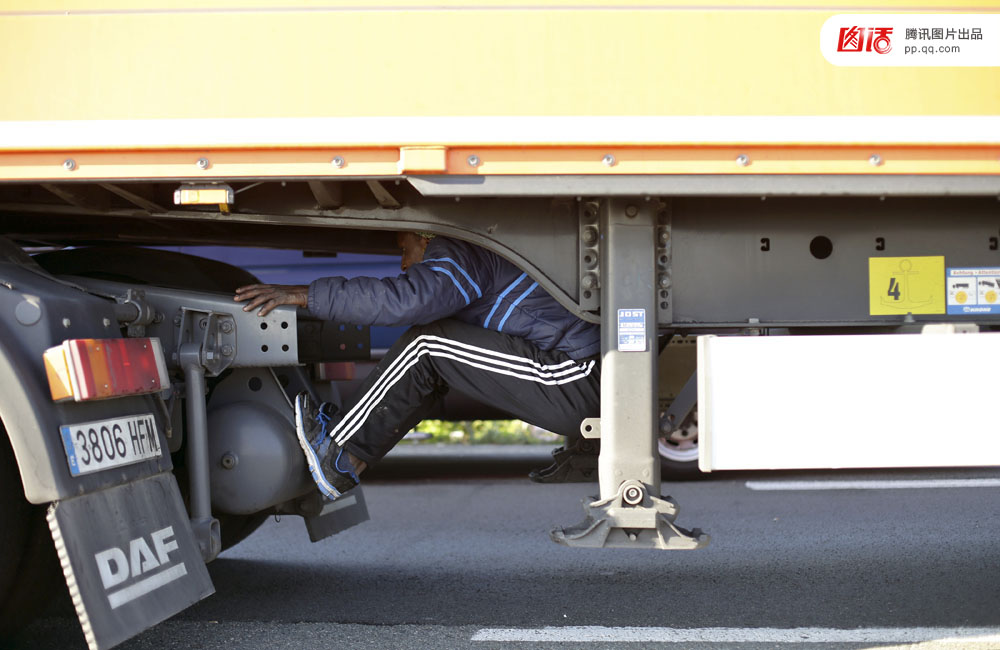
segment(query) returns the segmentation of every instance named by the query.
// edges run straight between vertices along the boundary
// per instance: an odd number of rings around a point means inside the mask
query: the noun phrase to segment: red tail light
[[[44,353],[44,360],[53,400],[60,401],[69,399],[84,401],[158,392],[170,386],[161,346],[157,338],[136,339],[74,339],[64,341],[62,345],[51,348]]]

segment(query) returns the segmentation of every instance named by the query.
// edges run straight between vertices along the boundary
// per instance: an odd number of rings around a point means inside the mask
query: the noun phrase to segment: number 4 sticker
[[[945,269],[943,256],[920,256],[916,257],[869,257],[869,315],[938,314],[945,313]]]
[[[894,276],[893,278],[890,278],[889,287],[887,292],[887,296],[891,297],[898,302],[901,294],[899,284]]]

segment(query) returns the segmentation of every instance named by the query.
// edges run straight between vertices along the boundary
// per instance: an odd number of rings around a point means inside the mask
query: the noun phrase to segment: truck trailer
[[[473,242],[510,260],[580,319],[602,325],[602,415],[585,421],[546,477],[581,471],[580,457],[597,448],[598,495],[549,534],[567,546],[696,550],[709,542],[694,511],[678,522],[678,504],[661,493],[661,471],[1000,465],[1000,430],[986,405],[994,403],[1000,310],[1000,10],[994,1],[970,0],[954,9],[926,0],[842,0],[836,3],[640,0],[621,5],[597,0],[388,0],[373,6],[345,0],[299,0],[279,5],[261,0],[4,0],[0,5],[0,395],[0,625],[7,634],[65,582],[90,648],[108,649],[213,593],[206,564],[274,514],[302,516],[314,542],[367,519],[363,488],[327,502],[313,489],[296,443],[291,401],[300,390],[336,402],[335,363],[370,360],[372,343],[364,324],[323,322],[287,306],[262,317],[241,311],[231,292],[257,278],[236,266],[162,248],[213,245],[275,248],[314,254],[394,253],[396,231],[422,231]]]

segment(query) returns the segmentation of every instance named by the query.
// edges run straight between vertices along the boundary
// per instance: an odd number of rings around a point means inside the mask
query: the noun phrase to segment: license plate
[[[150,413],[71,425],[64,425],[60,428],[71,474],[76,476],[160,457],[162,452],[154,418]]]

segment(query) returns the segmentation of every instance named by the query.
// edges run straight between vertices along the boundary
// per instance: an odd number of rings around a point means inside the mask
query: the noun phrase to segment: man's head
[[[429,241],[430,237],[413,232],[397,232],[397,243],[401,251],[401,270],[405,271],[411,266],[422,261]]]

